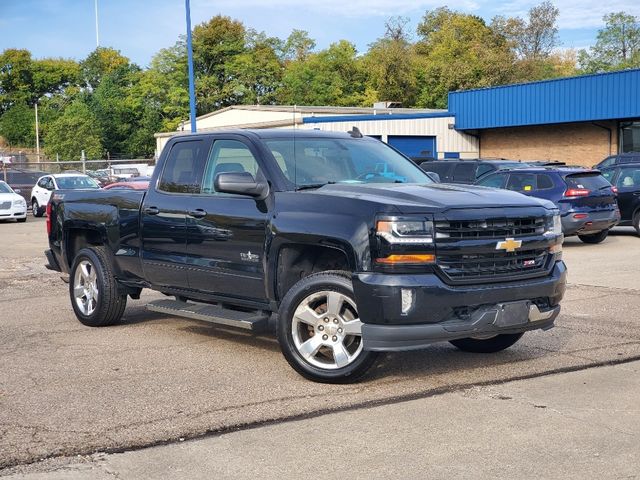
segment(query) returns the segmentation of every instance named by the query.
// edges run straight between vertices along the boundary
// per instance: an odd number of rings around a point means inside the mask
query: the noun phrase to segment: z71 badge
[[[250,262],[254,262],[254,263],[259,261],[259,255],[251,253],[250,251],[245,253],[244,252],[240,253],[241,260]]]

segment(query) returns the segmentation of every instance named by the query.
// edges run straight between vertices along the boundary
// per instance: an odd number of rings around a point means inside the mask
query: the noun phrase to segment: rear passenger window
[[[537,190],[551,189],[554,187],[554,183],[550,176],[545,174],[538,174],[537,177]]]
[[[172,193],[198,193],[200,190],[200,185],[203,171],[204,143],[202,140],[187,141],[178,142],[174,144],[166,160],[158,188],[161,191]]]
[[[449,180],[450,178],[449,174],[450,170],[451,164],[445,163],[439,163],[427,161],[428,162],[423,162],[420,166],[421,169],[427,172],[431,172],[436,173],[441,177],[441,181]]]
[[[536,189],[536,175],[528,173],[511,173],[509,177],[506,188],[509,190],[525,193],[531,192]]]
[[[233,140],[216,140],[213,145],[207,163],[202,184],[202,188],[201,193],[208,194],[216,193],[214,183],[216,176],[221,173],[236,172],[244,172],[252,174],[255,179],[257,177],[259,167],[255,158],[247,145],[239,141]]]
[[[476,175],[476,178],[479,178],[486,174],[487,174],[495,169],[490,165],[488,164],[480,164],[478,168]]]

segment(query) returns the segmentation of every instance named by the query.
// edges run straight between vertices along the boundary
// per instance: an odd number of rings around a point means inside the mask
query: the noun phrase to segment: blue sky
[[[528,9],[541,1],[514,0],[506,3],[495,0],[452,0],[448,2],[431,0],[318,0],[311,2],[303,0],[191,0],[193,25],[200,23],[219,13],[241,20],[245,25],[275,36],[286,37],[293,28],[308,30],[320,49],[339,39],[351,40],[363,52],[367,45],[383,34],[385,19],[393,15],[409,16],[413,30],[426,10],[446,4],[451,8],[475,14],[490,20],[495,14],[525,16]],[[94,0],[0,0],[0,51],[6,48],[27,48],[37,57],[67,57],[81,59],[96,47],[94,11]],[[155,52],[174,43],[179,35],[185,31],[184,14],[184,0],[98,0],[100,23],[100,45],[115,47],[141,66],[146,66]],[[603,15],[613,11],[625,11],[640,17],[640,0],[555,0],[560,12],[559,26],[562,48],[583,48],[593,43]]]

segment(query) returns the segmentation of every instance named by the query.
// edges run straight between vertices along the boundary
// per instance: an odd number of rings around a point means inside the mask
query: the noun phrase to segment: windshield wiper
[[[325,183],[309,184],[301,185],[296,188],[296,191],[304,190],[309,189],[313,189],[320,188],[326,185],[334,184],[337,182],[333,181],[330,181]]]

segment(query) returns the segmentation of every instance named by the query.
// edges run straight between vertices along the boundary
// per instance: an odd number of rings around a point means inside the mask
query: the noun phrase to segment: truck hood
[[[427,185],[392,183],[368,184],[330,184],[308,193],[312,194],[336,196],[395,206],[403,213],[430,211],[444,212],[450,209],[473,208],[524,207],[543,207],[549,209],[554,209],[553,203],[546,200],[531,197],[512,191],[477,186],[446,184],[431,184]]]

